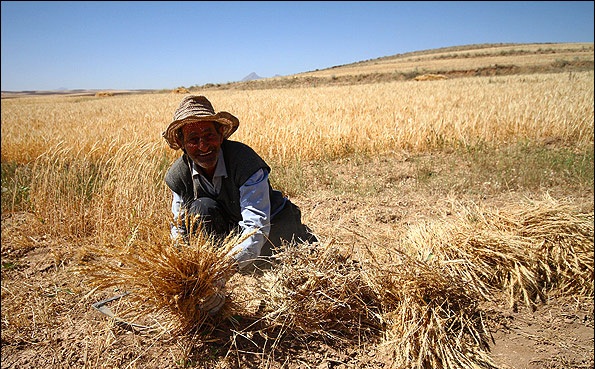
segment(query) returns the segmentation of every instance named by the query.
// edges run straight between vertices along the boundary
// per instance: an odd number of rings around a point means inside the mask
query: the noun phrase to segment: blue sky
[[[3,91],[70,89],[160,89],[237,81],[254,71],[260,76],[288,75],[402,53],[451,46],[486,43],[594,42],[594,2],[464,2],[373,2],[365,1],[209,2],[111,2],[51,2],[1,1],[1,87]]]

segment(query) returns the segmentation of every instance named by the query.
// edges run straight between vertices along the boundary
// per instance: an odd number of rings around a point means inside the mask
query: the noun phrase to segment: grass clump
[[[31,170],[29,165],[25,164],[21,164],[14,162],[2,162],[1,167],[1,193],[2,213],[22,210],[29,207],[31,183]]]

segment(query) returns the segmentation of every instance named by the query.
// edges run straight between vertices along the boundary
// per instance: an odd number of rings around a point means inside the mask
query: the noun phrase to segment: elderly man
[[[272,188],[269,181],[270,167],[251,147],[228,138],[239,128],[239,119],[227,112],[215,112],[209,100],[203,96],[187,96],[181,102],[163,136],[173,150],[182,149],[183,155],[175,161],[166,174],[165,181],[172,192],[172,210],[175,221],[172,225],[172,238],[185,237],[188,230],[177,221],[188,215],[199,215],[203,231],[223,238],[236,228],[248,237],[229,252],[237,262],[239,271],[250,271],[267,257],[272,255],[274,247],[280,246],[283,240],[301,242],[313,242],[317,240],[302,222],[300,209],[279,191]],[[210,301],[209,312],[216,312],[224,302]]]

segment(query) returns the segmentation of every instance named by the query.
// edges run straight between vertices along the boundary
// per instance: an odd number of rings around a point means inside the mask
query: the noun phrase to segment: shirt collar
[[[222,149],[220,149],[218,155],[218,157],[215,171],[213,177],[213,178],[218,177],[226,177],[228,176]],[[192,161],[191,160],[192,166],[192,176],[194,176],[198,175],[202,176],[202,174],[197,168],[196,164]]]

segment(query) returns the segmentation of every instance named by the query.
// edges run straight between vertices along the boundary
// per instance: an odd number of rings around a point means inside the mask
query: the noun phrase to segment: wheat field
[[[545,142],[553,140],[582,147],[593,142],[593,72],[584,73],[495,77],[479,79],[469,78],[421,83],[414,81],[352,86],[246,91],[210,91],[208,96],[217,110],[233,112],[242,124],[233,138],[251,145],[265,160],[280,166],[286,163],[329,160],[355,154],[375,156],[404,152],[415,153],[490,145],[495,147],[516,142]],[[167,165],[175,159],[176,153],[169,149],[160,135],[169,122],[181,96],[173,94],[146,94],[105,98],[83,97],[41,97],[2,101],[2,162],[28,165],[33,169],[29,196],[35,199],[36,213],[53,219],[47,223],[54,232],[62,232],[63,228],[85,230],[91,223],[100,234],[113,231],[114,223],[128,222],[139,214],[162,217],[167,194],[161,182]],[[72,203],[72,192],[85,195],[85,203]],[[94,208],[91,215],[82,208]],[[111,214],[107,220],[102,214]]]
[[[240,119],[241,128],[233,138],[251,144],[269,160],[294,158],[309,161],[342,156],[347,153],[388,153],[398,150],[417,152],[449,147],[470,146],[485,143],[496,145],[522,140],[541,141],[555,138],[581,145],[592,141],[592,72],[580,73],[480,78],[465,78],[427,83],[413,81],[351,86],[243,91],[209,91],[208,95],[217,109],[232,112]],[[113,147],[126,143],[161,143],[160,135],[170,120],[181,97],[174,94],[146,94],[101,99],[86,97],[41,97],[2,101],[2,160],[28,163],[46,151],[58,147],[101,156]]]
[[[251,145],[273,167],[272,182],[287,194],[295,193],[306,220],[320,237],[322,246],[306,255],[289,248],[283,256],[296,266],[266,275],[263,290],[252,292],[269,305],[259,318],[262,337],[277,337],[258,347],[258,367],[273,368],[272,353],[290,330],[298,341],[321,336],[332,341],[338,336],[384,337],[378,347],[386,347],[393,367],[497,368],[486,350],[487,334],[479,301],[495,301],[497,291],[504,293],[507,304],[533,306],[550,292],[592,298],[593,259],[592,202],[577,209],[549,198],[500,212],[453,205],[452,193],[441,194],[439,207],[432,192],[425,200],[432,212],[461,215],[448,223],[394,225],[394,215],[381,213],[387,204],[396,207],[405,202],[405,195],[384,184],[367,192],[370,208],[342,205],[363,193],[349,192],[354,181],[333,189],[333,174],[320,174],[327,168],[340,167],[360,185],[379,172],[369,169],[360,178],[351,170],[357,164],[399,163],[399,168],[415,158],[504,151],[516,145],[532,148],[554,147],[592,161],[594,126],[594,71],[583,72],[459,78],[430,81],[403,81],[355,85],[249,90],[195,90],[191,93],[207,95],[216,111],[228,111],[240,118],[240,128],[231,138]],[[61,367],[160,367],[165,359],[149,352],[140,338],[124,350],[116,337],[115,326],[97,318],[91,322],[81,303],[97,292],[83,273],[72,278],[71,269],[97,257],[92,250],[102,247],[104,260],[118,262],[111,270],[133,263],[129,250],[151,250],[153,259],[165,258],[158,249],[169,250],[170,194],[163,181],[166,170],[180,153],[171,151],[161,136],[183,95],[168,93],[105,96],[59,96],[25,97],[2,100],[2,209],[3,221],[2,338],[11,353],[27,342],[44,342],[40,357]],[[29,315],[18,311],[43,283],[37,280],[21,291],[17,274],[30,272],[19,264],[19,255],[43,248],[56,276],[51,282],[73,312],[87,317],[84,323],[75,314],[53,323],[51,313],[61,308],[35,296]],[[151,337],[149,347],[169,351],[168,360],[194,367],[209,367],[214,362],[189,359],[210,341],[194,337],[194,349],[180,344],[172,348]],[[86,335],[84,360],[70,349],[57,353],[53,336],[60,323]],[[235,340],[248,334],[236,330],[228,352],[215,364],[222,367],[247,354]],[[420,180],[421,175],[400,175],[395,164],[388,184]],[[248,302],[237,297],[234,313],[246,312]],[[333,214],[321,215],[324,204],[334,197]],[[495,280],[485,273],[485,268],[501,268]],[[344,306],[357,307],[359,320],[350,322],[354,312]],[[302,174],[311,182],[297,189]],[[574,257],[563,246],[570,244],[579,256]],[[568,237],[551,237],[551,232],[560,232]],[[301,299],[301,292],[317,298]],[[475,284],[463,288],[459,281]],[[462,259],[466,268],[456,269]],[[328,184],[320,190],[314,183]],[[88,349],[90,342],[100,349]]]

